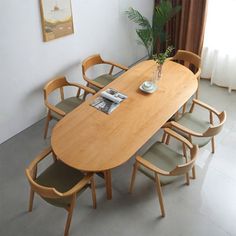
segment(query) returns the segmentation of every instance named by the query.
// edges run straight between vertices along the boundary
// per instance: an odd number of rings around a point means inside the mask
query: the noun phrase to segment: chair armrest
[[[94,94],[96,93],[96,91],[88,87],[74,82],[72,82],[68,83],[72,86],[74,86],[82,89],[89,93]]]
[[[62,116],[65,116],[66,114],[66,113],[55,106],[51,104],[46,101],[45,100],[45,104],[48,108],[49,109]]]
[[[177,129],[189,135],[195,136],[198,137],[203,137],[203,134],[196,132],[191,130],[186,127],[185,127],[178,123],[174,121],[170,121],[172,122],[169,122],[170,127],[173,128]]]
[[[64,197],[72,195],[78,192],[90,182],[92,177],[94,176],[92,175],[94,174],[90,173],[88,174],[80,181],[73,187],[71,189],[64,193],[63,194]]]
[[[165,171],[159,168],[151,163],[144,159],[140,156],[137,156],[136,159],[136,161],[152,171],[153,171],[159,174],[167,176],[171,173],[166,171]]]
[[[173,130],[169,128],[164,128],[164,132],[170,135],[175,138],[181,142],[186,144],[188,147],[192,149],[193,147],[192,143],[188,142],[190,141],[188,140],[184,137],[179,134]]]
[[[52,148],[50,147],[49,147],[45,149],[30,163],[30,164],[27,169],[30,170],[31,170],[42,160],[46,157],[52,152]]]
[[[104,63],[112,65],[126,71],[128,70],[128,67],[125,66],[117,63],[108,61],[104,61]]]
[[[193,103],[198,105],[212,112],[218,116],[220,115],[220,112],[219,112],[214,108],[203,102],[196,99],[193,99]]]

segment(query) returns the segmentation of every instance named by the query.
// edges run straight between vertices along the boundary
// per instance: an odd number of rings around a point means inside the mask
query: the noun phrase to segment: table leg
[[[112,190],[111,175],[111,170],[106,170],[108,171],[104,171],[104,175],[106,187],[107,199],[110,200],[112,199]]]

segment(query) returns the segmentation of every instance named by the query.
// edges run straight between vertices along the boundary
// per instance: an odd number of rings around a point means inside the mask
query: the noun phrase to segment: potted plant
[[[153,57],[153,53],[157,53],[157,42],[159,42],[159,44],[166,43],[168,40],[168,36],[165,30],[166,23],[175,15],[180,11],[181,7],[182,6],[175,6],[174,8],[169,0],[162,0],[159,5],[155,6],[153,14],[152,26],[148,19],[144,16],[137,10],[136,10],[131,7],[126,13],[127,14],[129,19],[135,23],[138,24],[139,28],[135,30],[140,40],[139,39],[138,43],[143,45],[146,49],[148,54],[148,57],[151,58]]]

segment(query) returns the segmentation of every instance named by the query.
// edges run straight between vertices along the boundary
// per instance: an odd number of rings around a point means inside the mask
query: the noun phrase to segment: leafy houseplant
[[[154,9],[152,22],[152,26],[150,23],[148,19],[142,15],[139,11],[132,8],[132,7],[125,13],[127,14],[129,19],[140,26],[139,27],[136,31],[137,34],[140,39],[138,43],[143,45],[146,49],[148,53],[149,58],[153,58],[152,57],[154,51],[156,54],[157,48],[157,43],[158,41],[160,45],[161,44],[168,41],[168,36],[166,32],[165,31],[165,26],[168,21],[181,10],[181,6],[172,7],[170,0],[162,0],[159,5],[157,5]]]

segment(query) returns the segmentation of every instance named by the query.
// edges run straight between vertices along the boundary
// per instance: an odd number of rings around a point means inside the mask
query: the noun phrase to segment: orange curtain
[[[207,0],[171,0],[173,6],[180,5],[182,10],[174,17],[169,21],[166,27],[166,31],[169,36],[169,41],[166,43],[169,45],[173,45],[176,51],[179,49],[187,50],[195,53],[201,55],[203,44],[205,25],[207,6]],[[161,0],[156,0],[157,5]],[[161,48],[163,50],[163,44]]]

